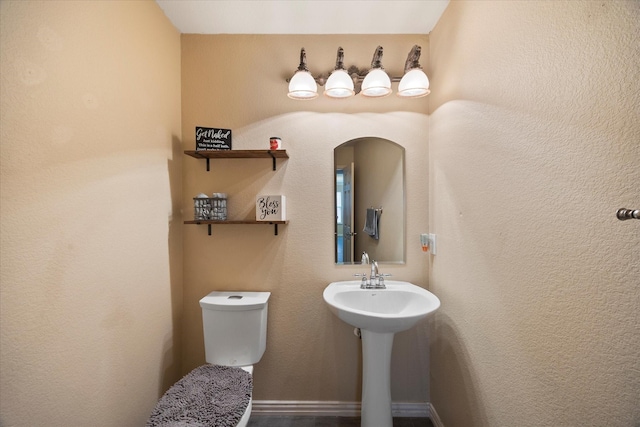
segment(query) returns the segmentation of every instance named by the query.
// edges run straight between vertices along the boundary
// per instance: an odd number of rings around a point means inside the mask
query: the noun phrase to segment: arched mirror
[[[405,237],[404,148],[392,141],[375,137],[364,137],[345,142],[334,149],[335,207],[335,260],[337,264],[361,264],[361,254],[366,251],[371,260],[375,260],[379,263],[405,263]]]

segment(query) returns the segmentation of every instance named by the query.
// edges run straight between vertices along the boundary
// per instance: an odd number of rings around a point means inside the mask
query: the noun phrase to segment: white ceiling
[[[173,24],[181,33],[200,34],[429,34],[448,5],[449,0],[155,0]]]

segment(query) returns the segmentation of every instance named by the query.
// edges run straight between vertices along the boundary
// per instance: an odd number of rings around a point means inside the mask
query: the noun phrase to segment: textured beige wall
[[[618,222],[614,212],[621,207],[640,208],[640,100],[638,36],[640,32],[640,2],[584,1],[463,2],[453,1],[430,36],[432,92],[430,103],[430,227],[438,236],[438,255],[433,260],[429,286],[443,301],[436,318],[431,370],[431,397],[437,412],[445,426],[640,426],[640,221]]]
[[[180,129],[180,36],[153,1],[92,1],[2,1],[0,5],[1,103],[0,187],[1,247],[0,425],[7,426],[142,426],[160,393],[179,376],[179,319],[181,308],[181,148],[176,144]]]
[[[300,47],[306,47],[309,68],[317,73],[332,70],[338,45],[345,49],[345,64],[368,68],[377,44],[384,46],[384,67],[393,74],[400,74],[412,45],[419,44],[428,52],[428,36],[218,36],[182,35],[183,144],[186,150],[195,148],[194,126],[220,127],[233,129],[233,149],[267,149],[269,136],[280,136],[291,159],[278,162],[278,169],[273,173],[270,159],[212,161],[212,172],[206,172],[204,162],[186,156],[184,161],[183,202],[185,218],[192,215],[192,197],[201,192],[225,192],[229,194],[229,218],[254,218],[256,194],[286,194],[289,224],[279,227],[279,236],[274,236],[273,227],[253,225],[214,226],[210,237],[204,226],[184,226],[184,372],[204,362],[201,311],[197,301],[212,290],[250,290],[271,291],[266,354],[255,369],[255,400],[360,400],[360,344],[349,327],[330,313],[322,299],[322,290],[332,281],[349,279],[363,268],[334,265],[333,184],[333,148],[356,137],[375,136],[394,141],[406,148],[407,192],[407,264],[382,267],[382,271],[426,287],[427,283],[427,259],[419,247],[419,234],[428,228],[427,168],[428,162],[428,98],[404,101],[394,95],[383,99],[364,100],[359,97],[337,101],[322,97],[313,101],[294,101],[286,97],[287,79],[297,69]],[[393,364],[393,400],[408,402],[428,401],[427,321],[414,329],[396,336]],[[428,55],[423,55],[423,65],[428,66]]]

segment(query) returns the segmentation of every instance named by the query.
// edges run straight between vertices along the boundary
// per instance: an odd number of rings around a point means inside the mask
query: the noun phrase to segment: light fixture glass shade
[[[352,79],[344,69],[337,69],[332,72],[325,85],[324,94],[332,98],[346,98],[355,95],[354,87],[354,83]]]
[[[318,95],[316,82],[310,72],[299,70],[294,74],[289,83],[289,88],[288,97],[299,100],[307,100],[316,98]]]
[[[404,75],[399,83],[397,96],[415,98],[425,96],[430,93],[429,86],[429,80],[425,73],[421,69],[417,68],[409,71]]]
[[[375,68],[370,70],[363,80],[361,90],[362,95],[369,97],[381,97],[389,95],[391,92],[391,82],[390,78],[384,70],[380,68]]]

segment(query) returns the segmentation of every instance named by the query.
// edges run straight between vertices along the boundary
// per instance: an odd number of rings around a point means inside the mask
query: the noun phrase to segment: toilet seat
[[[240,367],[234,367],[206,364],[194,369],[171,387],[158,402],[146,423],[146,427],[167,427],[179,422],[196,425],[208,426],[212,424],[229,427],[242,427],[247,425],[251,411],[252,403],[252,366]]]
[[[250,418],[252,407],[252,398],[250,398],[249,402],[243,415],[239,422],[238,421],[237,427],[246,427],[248,424]]]
[[[237,425],[237,427],[246,427],[250,418],[251,413],[252,409],[252,393],[251,395],[248,404],[242,417]],[[246,366],[240,367],[244,370],[250,374],[253,375],[253,365],[248,365],[250,366]]]

